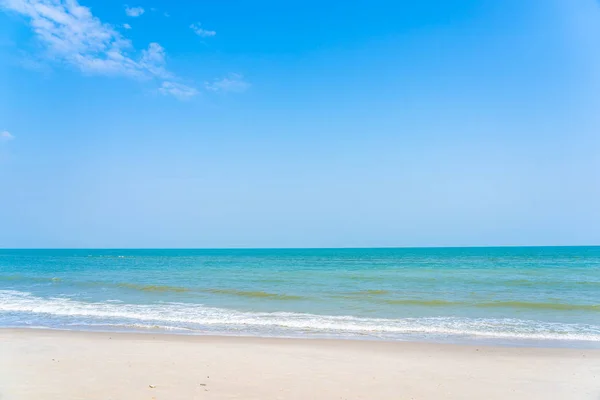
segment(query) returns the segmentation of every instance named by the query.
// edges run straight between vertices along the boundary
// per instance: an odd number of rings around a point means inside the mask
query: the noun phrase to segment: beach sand
[[[0,334],[0,400],[43,400],[95,399],[152,400],[229,399],[408,399],[570,399],[600,399],[600,350],[492,347],[421,343],[331,340],[276,339],[111,333],[99,333],[1,329]]]

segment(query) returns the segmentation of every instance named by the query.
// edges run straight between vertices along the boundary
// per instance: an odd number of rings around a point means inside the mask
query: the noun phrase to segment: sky
[[[595,0],[378,0],[282,2],[278,1],[84,0],[0,0],[0,247],[96,247],[125,248],[477,246],[500,245],[600,245],[600,3]]]

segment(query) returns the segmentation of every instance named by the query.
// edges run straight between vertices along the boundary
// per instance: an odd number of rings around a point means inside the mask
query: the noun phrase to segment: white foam
[[[208,329],[233,332],[250,332],[268,334],[275,332],[324,334],[329,335],[367,335],[388,338],[400,338],[404,335],[416,334],[431,335],[450,335],[515,339],[590,341],[600,342],[600,326],[595,325],[555,323],[514,319],[464,318],[453,317],[385,319],[381,318],[362,318],[350,316],[334,316],[281,312],[270,313],[262,312],[247,312],[203,306],[198,304],[178,303],[133,304],[109,302],[84,302],[61,297],[44,298],[23,292],[8,290],[0,290],[0,316],[4,313],[18,313],[32,322],[36,322],[36,317],[63,318],[73,324],[103,324],[129,326],[159,327],[163,329],[188,329],[201,331]]]

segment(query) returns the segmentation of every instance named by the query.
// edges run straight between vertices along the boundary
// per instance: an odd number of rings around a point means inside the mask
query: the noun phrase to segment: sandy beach
[[[600,350],[461,346],[457,345],[397,342],[243,338],[139,334],[129,334],[0,329],[0,400],[55,399],[125,399],[129,400],[224,399],[526,399],[600,399]]]

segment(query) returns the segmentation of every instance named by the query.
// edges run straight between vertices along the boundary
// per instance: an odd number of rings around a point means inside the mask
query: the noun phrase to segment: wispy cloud
[[[127,16],[132,17],[137,17],[141,16],[145,12],[144,8],[140,7],[133,7],[125,6],[125,12]]]
[[[164,14],[163,15],[168,18],[169,16],[170,18],[170,14],[168,12],[164,12]]]
[[[194,23],[190,25],[190,27],[198,36],[203,37],[211,37],[216,35],[216,31],[212,30],[207,30],[202,28],[200,23]]]
[[[159,92],[164,95],[171,95],[181,100],[186,100],[191,98],[197,95],[198,91],[194,88],[180,83],[164,81],[159,89]]]
[[[153,76],[165,79],[173,79],[175,76],[165,69],[166,60],[165,62],[166,53],[163,47],[157,43],[150,43],[147,49],[142,51],[142,56],[139,62],[142,69],[148,72]]]
[[[14,136],[9,132],[5,130],[4,131],[0,131],[0,141],[9,141],[14,139]]]
[[[129,25],[130,24],[125,23],[124,25],[123,23],[123,28],[129,30],[133,28]]]
[[[216,79],[211,82],[205,82],[205,89],[216,92],[244,92],[251,86],[250,83],[246,82],[241,74],[234,73],[230,73],[227,77]]]
[[[72,66],[84,73],[92,75],[125,76],[138,79],[155,79],[172,82],[178,79],[166,69],[165,50],[157,43],[151,43],[146,50],[136,51],[131,42],[123,36],[110,25],[103,22],[92,14],[90,9],[81,5],[75,0],[0,0],[0,6],[26,16],[37,38],[46,48],[45,58]]]

